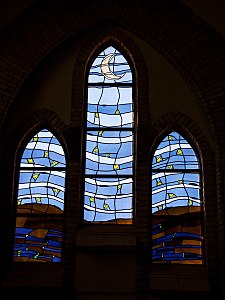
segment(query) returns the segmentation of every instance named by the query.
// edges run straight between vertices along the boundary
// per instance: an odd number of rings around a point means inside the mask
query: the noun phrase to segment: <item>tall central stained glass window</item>
[[[154,154],[152,162],[152,261],[155,263],[168,263],[191,264],[203,264],[203,209],[201,191],[201,167],[198,157],[189,142],[182,136],[178,132],[172,131],[159,144]]]
[[[85,175],[84,208],[84,221],[87,222],[117,224],[131,224],[133,219],[133,164],[134,148],[133,144],[134,136],[134,122],[133,87],[132,75],[130,67],[124,56],[114,47],[110,46],[100,53],[94,60],[88,75],[87,111],[86,132]]]

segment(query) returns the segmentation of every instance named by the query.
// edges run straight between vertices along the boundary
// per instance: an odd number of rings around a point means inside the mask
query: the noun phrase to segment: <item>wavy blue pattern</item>
[[[198,169],[200,168],[198,159],[193,149],[189,143],[177,132],[173,131],[168,135],[164,138],[155,151],[152,163],[152,169]]]
[[[88,80],[87,127],[86,137],[85,184],[84,207],[84,220],[88,222],[96,222],[131,223],[133,215],[133,194],[132,190],[133,182],[131,177],[133,173],[133,129],[134,123],[132,78],[132,74],[128,63],[122,54],[113,47],[108,47],[97,56],[90,69]],[[122,178],[125,174],[128,178]],[[128,180],[129,184],[125,182]]]
[[[51,132],[46,129],[44,129],[39,132],[30,140],[25,149],[22,156],[20,167],[65,167],[65,155],[62,147],[59,142],[56,138]]]
[[[85,195],[84,199],[85,217],[85,221],[94,221],[96,222],[111,221],[115,219],[132,219],[133,215],[132,206],[132,188],[133,182],[131,178],[99,178],[86,178],[85,183]]]
[[[159,172],[152,174],[152,213],[162,210],[167,210],[167,214],[170,214],[169,208],[175,207],[186,206],[201,206],[200,193],[200,177],[199,173],[177,173]]]

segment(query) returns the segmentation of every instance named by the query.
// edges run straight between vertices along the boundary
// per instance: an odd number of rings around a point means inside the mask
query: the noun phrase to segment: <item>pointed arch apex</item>
[[[93,57],[93,61],[89,69],[88,78],[88,83],[105,83],[103,84],[110,83],[108,84],[115,83],[121,83],[132,84],[133,80],[132,79],[133,75],[129,64],[123,53],[113,46],[111,45],[107,45],[102,49]]]
[[[26,145],[22,155],[21,162],[21,166],[26,166],[24,165],[30,166],[31,163],[35,167],[52,167],[56,166],[61,167],[65,167],[66,163],[64,150],[60,142],[56,136],[52,132],[46,128],[41,129],[35,134],[31,137],[29,141]]]

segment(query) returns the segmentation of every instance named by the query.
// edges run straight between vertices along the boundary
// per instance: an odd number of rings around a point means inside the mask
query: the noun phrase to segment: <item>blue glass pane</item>
[[[44,129],[38,133],[30,140],[25,149],[22,156],[20,167],[65,167],[65,155],[62,147],[59,142],[51,132],[46,129]]]
[[[154,263],[158,262],[169,263],[178,263],[182,264],[186,263],[191,264],[203,264],[203,239],[200,219],[198,215],[196,218],[191,218],[187,219],[183,218],[177,218],[163,219],[160,221],[155,220],[155,222],[152,227],[152,258]]]
[[[24,216],[17,218],[17,225],[15,234],[14,253],[14,261],[21,262],[61,262],[62,234],[62,219],[52,218],[46,218],[28,217]],[[22,225],[25,227],[18,227]]]
[[[85,188],[84,211],[84,220],[94,222],[102,222],[106,221],[120,223],[131,223],[132,221],[133,210],[132,209],[132,185],[133,183],[131,178],[85,178]]]
[[[111,175],[117,175],[132,174],[133,158],[133,135],[131,132],[123,131],[104,131],[91,131],[87,132],[86,141],[86,174]]]
[[[132,92],[132,88],[128,87],[121,87],[109,86],[107,87],[103,86],[98,87],[89,87],[88,92],[88,98],[87,121],[87,127],[113,127],[118,128],[124,127],[131,128],[133,125],[133,113]]]
[[[123,55],[113,47],[110,46],[99,54],[94,61],[91,67],[88,79],[89,83],[106,83],[110,82],[131,83],[132,81],[132,74],[129,66],[127,61],[126,60]]]
[[[100,222],[123,223],[128,224],[132,223],[132,179],[121,179],[125,175],[133,175],[133,134],[132,130],[134,121],[132,78],[131,70],[127,61],[121,53],[114,48],[110,46],[100,53],[95,59],[90,69],[88,80],[87,123],[86,124],[88,128],[86,135],[85,185],[84,206],[84,220],[88,222]],[[98,176],[95,178],[88,178],[89,175]],[[121,128],[131,129],[128,131],[122,131]],[[95,129],[95,131],[88,130]]]
[[[189,207],[197,206],[201,206],[200,193],[200,175],[196,173],[170,173],[161,172],[157,173],[153,173],[152,178],[152,213],[161,212],[165,211],[165,214],[181,214],[181,206],[183,211],[188,212]]]
[[[17,203],[17,209],[23,208],[26,203],[26,209],[34,210],[36,212],[42,212],[43,214],[44,208],[48,210],[45,212],[59,213],[59,210],[63,212],[64,206],[65,180],[65,171],[33,171],[21,170],[20,173],[18,190]]]
[[[194,151],[191,146],[181,135],[176,132],[172,132],[164,138],[155,151],[152,163],[152,168],[155,169],[200,169],[199,162]]]

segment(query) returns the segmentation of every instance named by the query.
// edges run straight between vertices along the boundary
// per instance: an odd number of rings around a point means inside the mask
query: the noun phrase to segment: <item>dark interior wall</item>
[[[223,271],[224,267],[223,254],[224,244],[223,229],[224,225],[223,182],[223,151],[224,131],[223,127],[224,92],[222,80],[225,75],[223,71],[223,42],[217,34],[212,32],[188,10],[176,2],[159,1],[161,5],[142,1],[143,6],[134,4],[134,9],[127,11],[128,0],[119,5],[120,11],[110,8],[111,17],[104,3],[97,4],[91,1],[89,9],[85,6],[65,5],[56,0],[48,3],[39,3],[2,34],[1,64],[2,68],[1,87],[2,139],[6,144],[2,146],[1,154],[3,181],[2,186],[5,209],[2,221],[3,235],[8,244],[4,246],[2,266],[2,299],[26,299],[25,290],[33,291],[39,288],[40,292],[34,295],[33,299],[41,297],[60,299],[108,299],[177,299],[209,299],[223,289],[224,284]],[[144,105],[140,105],[139,127],[145,129],[138,140],[139,149],[147,148],[147,154],[139,163],[137,173],[137,213],[137,224],[128,229],[119,227],[97,228],[80,228],[79,218],[82,208],[82,203],[74,205],[74,199],[81,200],[81,156],[72,157],[69,168],[69,177],[73,185],[68,194],[69,204],[66,214],[66,233],[65,260],[62,266],[33,266],[13,265],[10,260],[11,243],[10,236],[13,233],[4,229],[13,218],[13,205],[12,196],[16,137],[20,140],[30,129],[43,122],[51,124],[59,133],[69,152],[73,135],[64,133],[76,124],[78,131],[79,148],[82,119],[82,109],[84,76],[79,76],[86,68],[82,56],[90,59],[92,43],[101,45],[102,32],[107,32],[123,42],[132,55],[138,48],[143,58],[134,55],[137,69],[146,68],[147,83],[138,70],[140,102],[147,98],[145,105],[150,111],[143,113]],[[204,183],[206,206],[206,265],[202,268],[195,267],[152,266],[147,257],[149,253],[149,211],[149,171],[150,149],[153,142],[164,129],[175,125],[180,126],[193,136],[204,162]],[[11,158],[10,163],[4,161],[8,154]],[[76,107],[77,98],[81,104]],[[217,241],[218,227],[220,233]],[[7,252],[7,260],[3,261]],[[217,208],[219,212],[217,221]]]
[[[81,38],[73,40],[68,45],[62,46],[41,63],[26,82],[18,99],[12,107],[11,119],[15,121],[9,125],[14,131],[27,117],[36,111],[44,108],[54,111],[66,124],[70,124],[71,120],[71,110],[73,70],[81,45],[88,43],[90,36],[89,32]],[[207,123],[193,93],[184,80],[171,64],[160,54],[152,47],[136,36],[126,32],[137,45],[142,53],[149,72],[149,104],[152,122],[156,121],[162,116],[175,111],[185,114],[195,121],[207,137],[211,144],[212,142]],[[95,36],[95,30],[90,34]],[[7,132],[10,134],[10,127]]]
[[[36,111],[45,108],[54,111],[65,123],[69,124],[71,117],[72,80],[74,64],[77,57],[77,52],[79,48],[79,43],[75,42],[68,47],[64,47],[51,55],[35,70],[24,87],[18,101],[16,101],[14,107],[12,107],[12,118],[14,121],[12,125],[15,129],[18,124],[23,122],[27,117]]]

